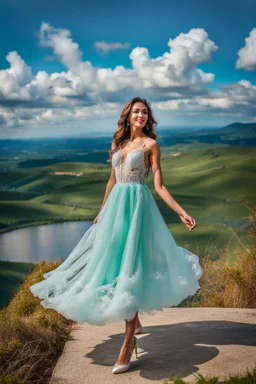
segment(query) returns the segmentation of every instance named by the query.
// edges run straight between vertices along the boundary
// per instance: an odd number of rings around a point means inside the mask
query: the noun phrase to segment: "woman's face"
[[[129,120],[131,124],[131,126],[139,127],[143,128],[146,124],[148,119],[148,112],[147,108],[145,104],[141,102],[136,102],[132,107],[129,117]]]

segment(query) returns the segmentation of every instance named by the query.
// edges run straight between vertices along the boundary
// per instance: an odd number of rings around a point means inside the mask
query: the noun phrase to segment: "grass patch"
[[[54,367],[63,350],[64,345],[69,335],[73,322],[67,319],[53,310],[49,309],[45,310],[40,304],[40,299],[33,296],[28,287],[43,279],[43,274],[57,267],[61,261],[53,263],[46,263],[43,261],[36,265],[35,270],[28,276],[20,287],[19,291],[14,297],[7,308],[0,311],[0,384],[19,384],[23,383],[30,384],[44,384],[49,382]]]
[[[247,369],[247,373],[243,375],[230,375],[230,377],[226,380],[222,380],[217,376],[210,376],[210,375],[207,377],[200,374],[195,374],[195,384],[256,384],[256,367],[251,370]],[[187,382],[180,378],[176,377],[172,377],[161,383],[164,384],[187,384]]]
[[[234,229],[230,228],[234,238],[241,244],[237,249],[237,260],[232,264],[229,259],[223,260],[223,257],[218,260],[213,260],[210,254],[205,254],[200,261],[203,269],[203,273],[199,283],[201,288],[193,297],[191,301],[190,297],[183,302],[183,306],[206,307],[241,308],[256,308],[256,249],[255,245],[256,235],[256,205],[245,201],[245,204],[250,211],[250,219],[252,223],[251,229],[248,233],[248,237],[250,241],[249,245],[242,242]]]

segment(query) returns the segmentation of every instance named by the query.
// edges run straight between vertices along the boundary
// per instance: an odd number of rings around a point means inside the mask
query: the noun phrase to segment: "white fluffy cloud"
[[[161,56],[154,59],[150,58],[148,50],[142,47],[137,47],[131,52],[130,57],[138,78],[143,81],[144,88],[149,88],[153,87],[158,88],[179,87],[188,86],[200,86],[206,83],[211,83],[214,79],[214,74],[210,73],[206,73],[196,67],[203,62],[210,61],[212,53],[219,48],[209,38],[205,30],[199,29],[192,29],[186,34],[182,33],[174,39],[169,40],[168,45],[171,52],[166,52]]]
[[[3,99],[16,100],[14,99],[26,100],[30,99],[30,95],[26,87],[33,79],[32,69],[28,66],[26,64],[18,54],[16,51],[12,51],[6,56],[6,60],[9,62],[10,66],[7,70],[0,70],[0,102],[2,98]]]
[[[231,83],[224,86],[220,92],[210,92],[206,97],[194,95],[194,98],[185,98],[160,102],[154,104],[155,108],[162,111],[166,110],[181,111],[184,113],[200,113],[212,111],[221,115],[225,114],[236,117],[246,117],[253,121],[254,119],[256,108],[256,87],[246,80],[242,80],[237,83]]]
[[[128,99],[136,95],[141,95],[151,101],[154,109],[163,110],[179,110],[190,113],[210,110],[232,112],[236,108],[246,104],[248,113],[254,108],[255,87],[249,82],[242,80],[238,83],[228,85],[224,88],[217,91],[212,91],[206,86],[214,83],[214,74],[206,72],[199,68],[200,64],[212,61],[212,55],[219,47],[210,39],[206,31],[201,28],[193,28],[187,33],[181,33],[176,37],[168,41],[169,50],[156,58],[151,58],[148,49],[144,47],[137,47],[131,50],[129,57],[132,63],[132,69],[119,65],[114,68],[104,68],[94,67],[91,62],[83,59],[83,53],[77,43],[73,41],[69,29],[55,28],[47,23],[42,23],[38,36],[41,47],[51,48],[53,55],[66,67],[66,71],[58,72],[50,74],[42,70],[35,74],[16,51],[9,52],[5,59],[9,62],[9,68],[0,71],[0,126],[15,127],[37,126],[44,123],[60,125],[68,121],[82,121],[98,118],[116,116],[120,113],[121,107]],[[106,52],[115,49],[129,48],[119,43],[114,44],[97,42],[94,46]]]
[[[94,43],[94,47],[98,50],[97,51],[103,54],[105,54],[109,52],[114,50],[127,49],[130,47],[130,43],[126,42],[127,43],[122,43],[118,42],[114,43],[110,43],[103,41],[98,41]]]
[[[256,71],[256,28],[254,28],[250,33],[249,37],[245,38],[245,46],[238,51],[238,58],[236,62],[236,68],[240,69],[241,68],[250,71]]]
[[[39,35],[41,46],[51,48],[54,54],[67,68],[67,72],[48,74],[42,70],[33,76],[31,68],[27,66],[17,52],[10,52],[7,57],[10,64],[10,69],[0,71],[1,80],[0,84],[1,100],[20,100],[40,103],[53,103],[59,105],[66,102],[70,105],[70,98],[79,96],[84,103],[93,104],[100,98],[105,98],[104,93],[117,93],[116,102],[119,97],[118,93],[127,88],[136,90],[158,88],[179,87],[181,93],[184,86],[201,87],[206,83],[213,82],[214,74],[204,72],[196,67],[201,63],[210,60],[212,54],[218,47],[209,39],[207,33],[202,29],[192,29],[186,34],[181,34],[174,39],[169,40],[170,51],[155,59],[150,58],[148,50],[142,47],[134,48],[130,53],[133,69],[128,69],[122,66],[117,66],[113,69],[109,68],[96,68],[88,61],[82,61],[82,52],[77,43],[73,42],[70,31],[63,29],[56,29],[46,23],[42,23]]]

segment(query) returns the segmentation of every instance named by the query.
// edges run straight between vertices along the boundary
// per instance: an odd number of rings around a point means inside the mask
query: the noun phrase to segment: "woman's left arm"
[[[169,192],[164,185],[162,174],[161,165],[161,160],[160,162],[161,155],[160,146],[156,140],[151,147],[150,160],[152,169],[152,173],[154,182],[154,188],[157,193],[168,206],[178,214],[182,222],[191,230],[196,226],[196,221],[190,216],[187,213],[177,202]]]

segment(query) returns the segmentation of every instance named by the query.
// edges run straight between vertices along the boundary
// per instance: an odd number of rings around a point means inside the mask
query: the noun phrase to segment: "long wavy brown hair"
[[[110,158],[106,161],[111,163],[113,154],[117,149],[122,142],[129,139],[131,134],[131,125],[127,126],[128,117],[134,104],[137,102],[141,102],[147,107],[148,113],[148,119],[146,125],[141,130],[149,137],[156,139],[157,135],[155,129],[154,129],[158,122],[154,118],[150,104],[147,100],[139,97],[135,97],[128,101],[125,105],[123,109],[119,120],[118,121],[118,127],[113,136],[113,141],[115,148],[110,150],[109,153]],[[149,176],[148,175],[150,169],[149,168],[145,176]],[[148,127],[148,129],[145,128]]]

